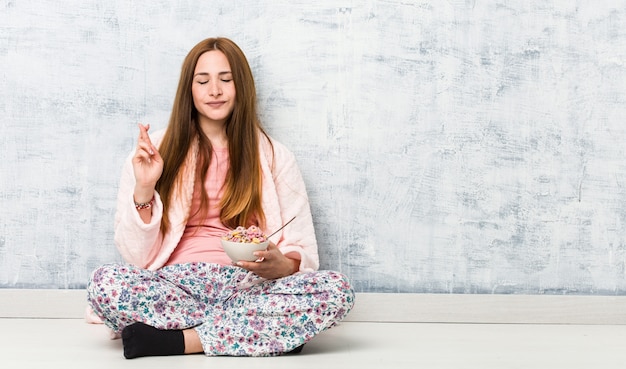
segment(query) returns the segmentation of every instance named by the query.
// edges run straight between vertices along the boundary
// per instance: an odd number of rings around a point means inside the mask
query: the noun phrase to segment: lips
[[[224,101],[217,101],[215,102],[209,102],[204,105],[206,105],[213,108],[218,108],[222,106],[227,103]]]

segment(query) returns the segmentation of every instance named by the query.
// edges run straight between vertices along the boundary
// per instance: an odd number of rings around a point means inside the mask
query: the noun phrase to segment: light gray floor
[[[170,357],[146,358],[127,360],[123,358],[120,340],[110,341],[104,326],[89,325],[78,319],[0,319],[0,368],[133,368],[137,369],[180,368],[253,368],[257,369],[306,368],[324,369],[341,368],[383,368],[387,369],[416,368],[551,368],[626,368],[626,325],[541,325],[519,324],[460,324],[344,322],[339,326],[323,333],[307,344],[300,355],[269,358],[206,357],[201,355]]]

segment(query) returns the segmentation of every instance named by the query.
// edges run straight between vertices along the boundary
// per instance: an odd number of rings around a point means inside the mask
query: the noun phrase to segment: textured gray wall
[[[322,267],[347,272],[360,292],[531,293],[626,294],[626,122],[626,1],[497,1],[274,1],[261,5],[256,1],[153,1],[140,5],[125,0],[5,1],[0,1],[0,264],[0,287],[83,288],[90,271],[99,264],[119,259],[112,242],[114,200],[122,161],[134,145],[137,121],[165,127],[182,61],[189,48],[205,37],[221,35],[234,39],[248,56],[256,76],[263,120],[271,134],[291,148],[297,155],[309,189],[321,251]]]

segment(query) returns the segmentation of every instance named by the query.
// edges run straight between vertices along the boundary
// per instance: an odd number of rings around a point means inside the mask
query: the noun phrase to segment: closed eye
[[[231,82],[233,80],[231,79],[221,79],[222,82],[227,83]],[[198,84],[203,85],[208,83],[208,81],[197,81]]]

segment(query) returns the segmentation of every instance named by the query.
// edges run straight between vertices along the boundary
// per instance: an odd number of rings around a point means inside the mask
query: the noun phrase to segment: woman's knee
[[[352,308],[354,304],[355,293],[349,278],[345,275],[339,272],[331,271],[327,271],[327,281],[329,296],[331,300],[333,300],[341,315],[346,315]]]
[[[87,291],[90,296],[97,295],[111,288],[117,288],[118,283],[117,283],[120,278],[120,270],[124,268],[128,268],[128,266],[121,264],[112,263],[108,264],[105,264],[97,268],[92,272],[87,284]]]

